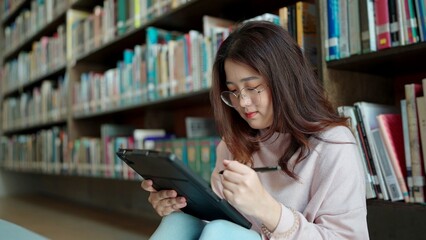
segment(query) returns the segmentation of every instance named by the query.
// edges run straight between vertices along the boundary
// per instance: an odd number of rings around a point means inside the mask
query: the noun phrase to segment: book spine
[[[377,43],[377,49],[380,49],[379,50],[391,47],[390,31],[389,16],[389,9],[388,0],[376,0],[374,1],[375,7],[376,31]]]
[[[398,201],[403,200],[403,195],[397,180],[395,172],[392,166],[388,155],[385,149],[380,132],[378,128],[377,128],[372,131],[372,135],[374,140],[374,144],[376,148],[377,153],[377,157],[381,168],[390,197],[391,201]]]
[[[413,181],[413,190],[414,198],[415,202],[420,203],[424,203],[424,177],[422,171],[421,156],[421,152],[419,136],[418,128],[417,111],[416,96],[418,93],[421,85],[413,84],[405,84],[405,90],[407,106],[407,112],[408,130],[410,142],[411,161]]]
[[[329,52],[329,56],[330,60],[333,60],[340,59],[339,44],[339,39],[340,35],[339,28],[339,15],[338,17],[339,9],[339,0],[328,0],[327,2],[328,26],[328,36]]]
[[[349,25],[349,39],[350,51],[350,55],[356,55],[361,53],[361,42],[360,21],[359,0],[349,0],[348,5],[348,9],[349,7],[350,11],[348,11]]]
[[[366,154],[366,158],[368,162],[371,169],[373,182],[375,186],[375,188],[377,192],[377,196],[379,199],[383,199],[387,200],[386,196],[387,196],[386,190],[384,187],[384,185],[380,179],[381,178],[379,170],[377,165],[373,162],[372,152],[369,145],[363,120],[361,112],[358,106],[356,104],[354,107],[355,111],[355,115],[357,119],[358,125],[357,125],[362,145]]]

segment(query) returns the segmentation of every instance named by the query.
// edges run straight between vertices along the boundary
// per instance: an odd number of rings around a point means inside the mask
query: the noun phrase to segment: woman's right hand
[[[163,217],[175,211],[179,211],[179,210],[187,205],[186,199],[184,197],[178,196],[176,190],[165,190],[157,191],[153,188],[153,184],[152,180],[143,180],[141,184],[142,189],[146,191],[150,192],[148,200],[150,202],[157,213],[158,214]]]

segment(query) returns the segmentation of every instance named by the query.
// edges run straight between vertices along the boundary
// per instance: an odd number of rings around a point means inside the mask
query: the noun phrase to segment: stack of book
[[[341,106],[337,109],[341,115],[349,117],[352,130],[357,140],[360,154],[362,158],[366,177],[366,198],[377,198],[386,200],[425,203],[426,136],[426,100],[424,96],[426,89],[426,78],[422,84],[413,83],[405,85],[405,98],[400,101],[400,109],[386,105],[364,102],[357,102],[352,106]]]

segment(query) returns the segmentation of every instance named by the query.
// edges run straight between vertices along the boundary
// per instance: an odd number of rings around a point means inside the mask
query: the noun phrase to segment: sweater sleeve
[[[230,155],[225,143],[222,141],[220,141],[216,149],[216,164],[211,176],[211,185],[212,189],[219,197],[223,199],[224,197],[222,192],[223,188],[221,182],[219,171],[223,170],[223,160],[226,159],[231,159]]]
[[[309,200],[307,205],[303,212],[292,211],[282,204],[281,218],[276,228],[271,235],[269,239],[369,239],[366,214],[365,186],[360,158],[355,144],[343,143],[329,143],[321,141],[315,148],[313,155],[317,155],[314,159],[310,158],[309,161],[317,161],[312,169],[313,174]],[[345,132],[343,141],[355,142],[352,136]],[[341,133],[337,140],[333,141],[341,141]]]

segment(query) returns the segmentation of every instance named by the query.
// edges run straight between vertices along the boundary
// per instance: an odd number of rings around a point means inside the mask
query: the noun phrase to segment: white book
[[[359,114],[360,114],[359,118],[362,120],[362,124],[367,138],[368,146],[370,148],[372,160],[375,167],[379,184],[382,191],[384,200],[389,200],[389,196],[385,182],[384,175],[381,169],[378,156],[377,149],[375,145],[375,141],[371,131],[378,128],[377,116],[380,114],[391,113],[396,113],[395,107],[391,106],[373,103],[363,102],[356,102],[355,105],[359,110]]]
[[[348,0],[348,7],[351,11],[348,11],[349,29],[349,35],[350,55],[352,55],[361,54],[360,23],[359,1],[360,0]]]
[[[145,139],[151,137],[163,137],[166,135],[166,131],[163,129],[135,129],[133,132],[133,134],[135,145],[134,147],[138,149],[144,149],[146,148],[145,143]]]
[[[403,200],[403,195],[397,179],[396,175],[389,157],[384,145],[382,138],[380,134],[379,128],[371,130],[374,141],[375,149],[377,155],[378,161],[380,165],[384,178],[391,201],[398,201]]]
[[[345,58],[350,56],[349,41],[349,30],[348,9],[348,0],[339,0],[339,9],[340,7],[339,16],[339,21],[340,35],[339,44],[340,54],[340,58]]]

